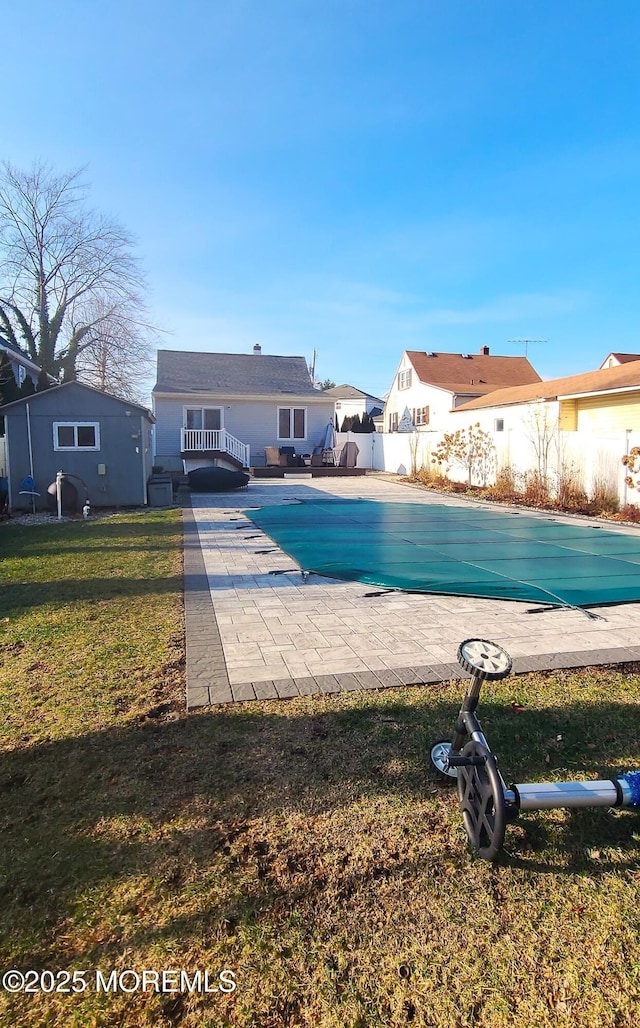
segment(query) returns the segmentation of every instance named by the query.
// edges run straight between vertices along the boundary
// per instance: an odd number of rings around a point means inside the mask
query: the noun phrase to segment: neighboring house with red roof
[[[541,381],[540,377],[526,357],[516,356],[491,356],[488,346],[482,346],[478,354],[464,354],[422,351],[404,351],[384,408],[384,431],[389,432],[417,429],[441,430],[449,427],[451,411],[472,400],[483,397],[500,389],[530,385]]]
[[[640,360],[640,354],[634,354],[610,352],[601,365],[599,369],[603,369],[635,361]]]

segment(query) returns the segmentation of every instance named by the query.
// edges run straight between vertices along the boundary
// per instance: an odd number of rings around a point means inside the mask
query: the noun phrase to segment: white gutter
[[[640,391],[640,381],[638,384],[629,386],[596,390],[592,390],[584,392],[569,394],[559,394],[557,399],[576,399],[597,396],[603,396],[627,393],[636,391]]]

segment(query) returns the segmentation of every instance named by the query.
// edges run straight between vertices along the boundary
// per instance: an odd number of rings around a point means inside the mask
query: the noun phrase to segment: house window
[[[422,408],[417,408],[414,413],[414,424],[417,426],[424,426],[429,424],[429,408],[430,407],[426,406]]]
[[[411,369],[407,369],[399,372],[398,377],[398,389],[402,390],[410,388],[412,379]]]
[[[494,426],[494,432],[504,432],[504,419],[495,419]]]
[[[99,423],[79,422],[53,422],[53,443],[55,451],[68,450],[92,450],[96,451],[100,449],[100,436]]]
[[[17,372],[17,381],[20,386],[24,383],[26,376],[26,368],[22,365],[18,365]]]
[[[398,412],[392,412],[389,417],[389,431],[393,432],[397,431],[398,427]]]
[[[295,408],[283,407],[278,409],[278,438],[281,440],[299,439],[301,440],[306,439],[307,429],[307,412],[306,408]]]
[[[209,430],[216,431],[221,429],[222,413],[220,408],[209,408],[196,407],[192,408],[185,408],[184,415],[184,427],[188,429],[197,430]]]

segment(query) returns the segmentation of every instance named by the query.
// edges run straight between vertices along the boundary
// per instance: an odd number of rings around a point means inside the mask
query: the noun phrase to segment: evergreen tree
[[[51,384],[47,375],[45,371],[41,370],[38,377],[36,388],[36,392],[41,392],[51,387]]]
[[[20,397],[20,395],[9,356],[5,350],[0,350],[0,405],[12,402]]]
[[[350,431],[354,433],[362,433],[362,423],[359,415],[355,414],[352,418],[351,426]]]
[[[36,388],[31,376],[27,374],[19,390],[19,398],[27,397],[32,395],[36,392]]]

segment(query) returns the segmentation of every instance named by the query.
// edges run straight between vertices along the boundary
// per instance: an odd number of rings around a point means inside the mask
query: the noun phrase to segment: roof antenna
[[[524,344],[524,353],[525,359],[527,356],[528,344],[546,343],[550,341],[546,339],[518,338],[516,339],[510,339],[506,341],[510,344]]]

